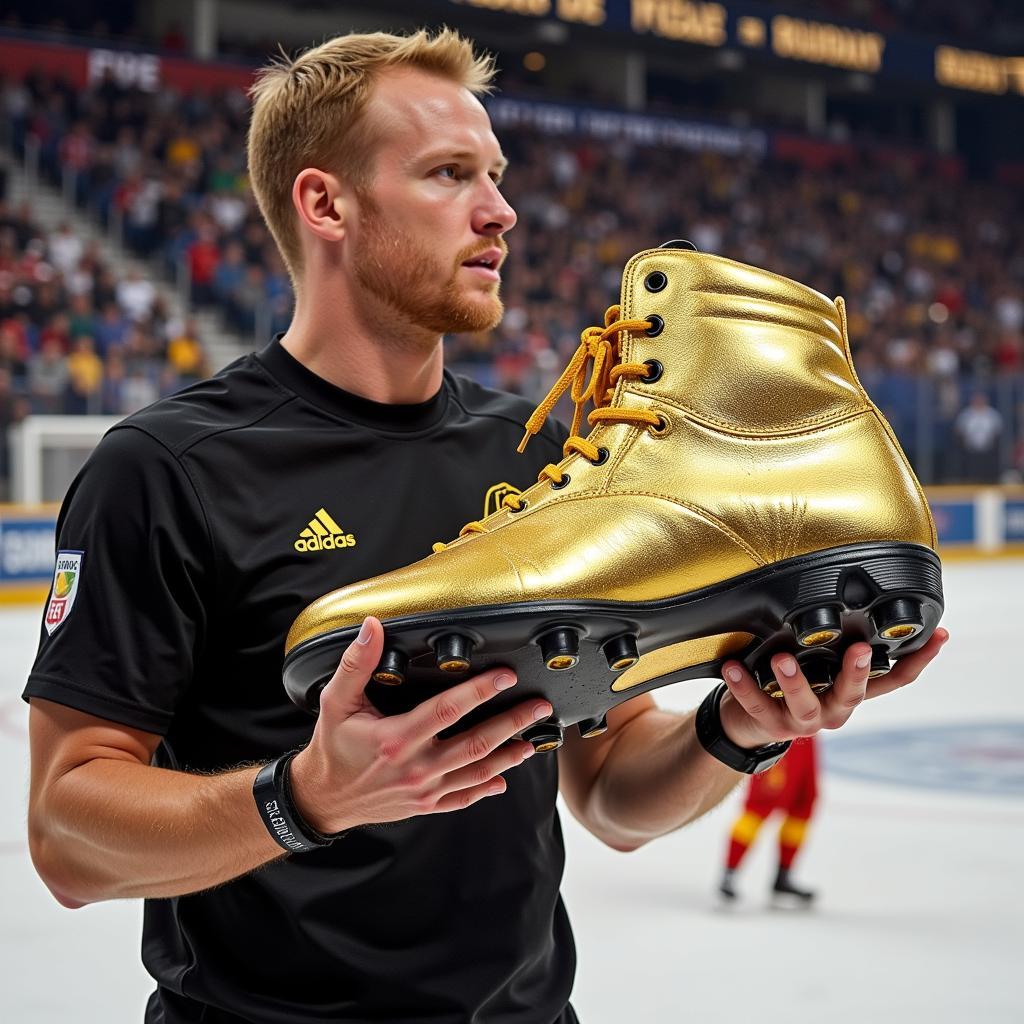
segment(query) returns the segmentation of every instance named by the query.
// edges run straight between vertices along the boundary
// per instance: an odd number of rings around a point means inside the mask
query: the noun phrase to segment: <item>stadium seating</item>
[[[518,128],[500,133],[512,162],[505,193],[520,213],[505,274],[506,320],[488,335],[447,338],[449,363],[496,386],[536,396],[577,345],[580,331],[614,301],[622,264],[633,251],[684,234],[705,250],[775,270],[847,299],[856,358],[865,384],[889,417],[923,478],[932,482],[1018,473],[1024,457],[1007,439],[1024,436],[1024,252],[1012,225],[1022,222],[1022,194],[992,182],[967,180],[960,164],[904,149],[847,145],[835,161],[827,145],[799,140],[769,159],[757,160],[550,136]],[[286,272],[247,186],[243,159],[248,102],[240,91],[190,97],[122,90],[110,79],[83,93],[39,74],[4,86],[3,104],[12,116],[11,145],[21,154],[29,138],[38,142],[40,171],[103,221],[122,223],[124,245],[188,280],[193,303],[221,309],[224,321],[252,345],[287,327],[293,298]],[[0,359],[9,359],[10,388],[35,410],[124,412],[205,372],[201,348],[190,325],[169,323],[148,280],[115,280],[64,231],[44,239],[9,212],[0,253]],[[974,394],[983,394],[996,416],[981,412]],[[58,349],[66,356],[66,382],[55,358]]]

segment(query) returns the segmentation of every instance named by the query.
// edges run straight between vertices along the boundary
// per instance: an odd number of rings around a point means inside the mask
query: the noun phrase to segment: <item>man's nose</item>
[[[516,212],[505,199],[496,183],[489,180],[484,193],[474,213],[473,220],[473,228],[479,234],[498,235],[510,230],[514,227],[517,221]]]

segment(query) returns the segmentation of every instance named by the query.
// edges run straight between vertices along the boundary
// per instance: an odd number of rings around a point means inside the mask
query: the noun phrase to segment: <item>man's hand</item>
[[[345,651],[337,671],[321,694],[319,716],[311,743],[292,760],[292,794],[300,812],[315,829],[328,834],[359,825],[399,820],[418,815],[457,810],[505,791],[506,785],[500,773],[519,765],[535,752],[530,742],[520,740],[508,742],[516,733],[553,712],[550,703],[537,699],[521,703],[452,738],[441,740],[437,736],[516,681],[513,670],[502,668],[490,670],[449,688],[404,714],[386,717],[366,697],[364,690],[382,655],[384,630],[377,618],[366,618],[358,640]]]
[[[740,747],[749,749],[773,742],[812,735],[824,729],[836,729],[844,725],[861,701],[886,694],[915,680],[936,655],[948,638],[948,631],[939,627],[920,650],[900,659],[887,674],[869,681],[871,650],[867,643],[854,643],[845,653],[842,669],[833,687],[820,697],[815,695],[793,656],[789,654],[776,654],[771,660],[776,679],[782,687],[784,698],[772,698],[762,691],[743,665],[734,660],[723,664],[723,675],[729,690],[721,705],[722,724],[727,737]]]

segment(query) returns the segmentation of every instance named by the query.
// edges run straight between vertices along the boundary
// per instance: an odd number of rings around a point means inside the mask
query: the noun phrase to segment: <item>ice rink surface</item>
[[[740,872],[740,905],[725,911],[713,897],[728,834],[739,800],[738,793],[699,822],[630,855],[606,849],[563,812],[568,854],[564,893],[577,937],[579,967],[573,1000],[583,1024],[754,1021],[758,1024],[896,1024],[1022,1024],[1024,1008],[1024,676],[1014,645],[1024,637],[1024,561],[952,563],[946,567],[947,625],[953,635],[939,661],[915,686],[864,705],[843,731],[824,735],[824,795],[794,876],[821,893],[813,911],[771,909],[766,895],[775,857],[775,827],[769,822]],[[35,609],[0,612],[3,696],[0,700],[0,759],[9,794],[0,858],[4,909],[0,925],[4,1020],[38,1024],[117,1024],[140,1021],[151,983],[138,961],[141,904],[121,901],[68,912],[57,905],[34,874],[27,852],[24,825],[28,775],[27,708],[18,697],[34,653],[39,619]],[[679,710],[695,706],[709,687],[699,681],[657,691],[660,704]]]

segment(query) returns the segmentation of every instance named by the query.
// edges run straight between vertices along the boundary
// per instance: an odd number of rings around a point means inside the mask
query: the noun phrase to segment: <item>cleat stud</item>
[[[567,627],[562,627],[550,631],[542,636],[538,641],[544,662],[548,670],[555,671],[564,671],[575,667],[579,660],[579,635],[575,630]]]
[[[883,645],[873,645],[872,650],[871,663],[868,679],[877,678],[888,673],[891,666],[887,647]]]
[[[819,696],[831,689],[834,683],[834,665],[823,657],[812,656],[799,666],[807,679],[814,694]]]
[[[446,634],[437,640],[434,646],[436,664],[439,669],[447,673],[457,673],[466,671],[470,668],[473,643],[470,639],[457,634]]]
[[[593,738],[601,735],[608,730],[606,715],[603,714],[598,717],[583,719],[578,724],[579,733],[584,738]]]
[[[625,634],[606,642],[602,648],[610,670],[615,672],[619,672],[631,667],[636,664],[640,657],[635,636],[631,634]]]
[[[400,650],[393,648],[386,648],[378,665],[372,676],[373,680],[382,685],[394,686],[401,685],[404,681],[409,658]]]
[[[803,647],[816,647],[825,645],[840,637],[842,633],[841,621],[838,613],[833,607],[821,607],[800,614],[795,621],[794,628],[798,643]]]
[[[563,744],[563,729],[555,723],[547,722],[538,724],[528,727],[522,734],[522,738],[526,741],[531,743],[537,752],[547,752],[558,749]]]
[[[874,609],[871,614],[872,621],[879,637],[886,640],[905,640],[920,633],[924,627],[923,617],[920,602],[911,599],[899,598],[890,601]]]
[[[782,699],[784,696],[781,686],[775,678],[773,670],[768,659],[765,659],[763,665],[756,666],[753,672],[756,681],[761,690],[774,699]]]

